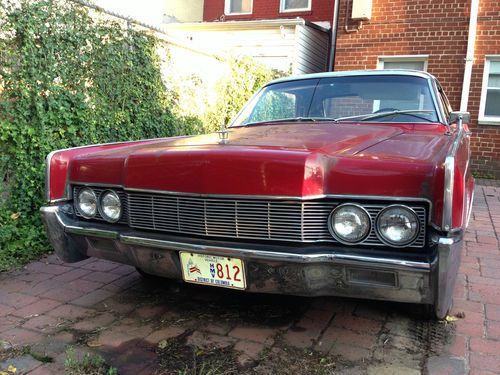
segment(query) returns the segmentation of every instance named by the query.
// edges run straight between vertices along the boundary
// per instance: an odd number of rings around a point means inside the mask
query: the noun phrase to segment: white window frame
[[[285,0],[280,0],[280,13],[288,13],[299,12],[310,11],[311,9],[312,4],[312,0],[308,0],[308,6],[305,8],[299,8],[289,9],[285,9]]]
[[[384,69],[385,62],[424,62],[424,71],[427,71],[428,67],[428,61],[429,55],[392,55],[388,56],[378,56],[377,69]]]
[[[488,84],[490,68],[490,62],[500,62],[500,55],[486,55],[485,58],[481,95],[479,110],[479,114],[478,123],[485,125],[500,125],[500,116],[485,116],[485,110],[487,95]]]
[[[231,1],[233,0],[225,0],[225,4],[224,13],[226,15],[232,16],[233,15],[245,15],[252,14],[253,12],[253,0],[251,0],[250,5],[250,11],[248,12],[232,12],[230,11],[231,7]]]
[[[392,55],[388,56],[379,56],[377,63],[377,70],[383,70],[385,62],[424,62],[424,70],[422,71],[427,71],[428,65],[428,55]],[[374,112],[380,109],[380,100],[375,100],[373,104],[373,112]],[[423,103],[421,100],[421,106]]]

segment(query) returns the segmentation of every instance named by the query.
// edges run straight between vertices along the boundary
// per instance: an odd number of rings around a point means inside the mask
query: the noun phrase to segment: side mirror
[[[448,121],[449,124],[458,123],[458,122],[460,118],[462,119],[462,123],[469,124],[470,122],[471,117],[469,112],[468,112],[452,111],[449,116]]]

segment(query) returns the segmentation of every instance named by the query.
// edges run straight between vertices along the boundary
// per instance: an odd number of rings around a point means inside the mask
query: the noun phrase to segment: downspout
[[[340,0],[335,0],[332,23],[331,39],[330,52],[328,68],[328,71],[333,71],[335,66],[336,45],[337,37],[337,30],[338,26],[339,12]]]
[[[466,112],[468,107],[468,103],[470,87],[472,72],[474,57],[475,44],[477,28],[477,20],[478,16],[479,0],[471,0],[471,6],[469,27],[468,34],[467,53],[466,53],[464,74],[463,81],[462,94],[461,98],[460,111]]]

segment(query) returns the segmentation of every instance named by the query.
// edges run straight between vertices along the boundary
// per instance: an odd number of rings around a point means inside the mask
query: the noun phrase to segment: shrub
[[[180,130],[174,126],[174,119],[168,108],[168,102],[162,80],[155,38],[143,32],[127,29],[118,24],[91,16],[85,8],[65,0],[0,0],[0,182],[0,270],[30,259],[46,251],[48,246],[37,210],[43,202],[45,157],[51,150],[87,144],[156,137],[172,135]]]
[[[269,68],[248,57],[234,58],[234,57],[227,60],[230,69],[228,75],[219,80],[216,86],[217,98],[214,106],[211,107],[204,116],[204,126],[206,131],[210,132],[219,130],[222,124],[228,124],[251,97],[261,86],[273,79],[283,76],[283,73]]]
[[[52,150],[90,144],[167,136],[181,134],[197,134],[217,130],[222,123],[226,124],[261,85],[281,74],[253,61],[249,58],[230,58],[227,62],[230,72],[216,84],[217,99],[214,103],[203,102],[208,96],[203,81],[194,76],[182,82],[168,82],[171,89],[166,90],[162,77],[161,62],[158,53],[159,41],[153,36],[89,14],[88,9],[69,0],[0,0],[0,271],[22,264],[50,250],[37,209],[44,203],[45,156]],[[176,72],[171,72],[168,79],[176,76]]]

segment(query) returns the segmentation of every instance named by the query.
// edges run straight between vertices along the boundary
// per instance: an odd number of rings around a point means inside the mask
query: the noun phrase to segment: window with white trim
[[[385,56],[379,57],[377,67],[379,69],[407,69],[423,71],[427,71],[427,63],[428,55],[410,55],[408,56]],[[380,111],[387,109],[399,109],[403,108],[410,109],[403,106],[406,103],[394,100],[389,101],[387,100],[381,101],[376,99],[373,104],[373,112]],[[425,102],[425,96],[421,95],[418,108],[410,108],[413,109],[419,109],[428,108],[431,103]]]
[[[379,57],[377,69],[409,69],[414,70],[427,71],[427,65],[428,55],[421,55],[413,56],[395,56]]]
[[[303,11],[307,11],[311,10],[311,1],[313,0],[280,0],[280,12],[288,12]]]
[[[252,12],[253,0],[225,0],[225,14],[228,15],[251,14]]]
[[[479,118],[479,123],[487,123],[500,124],[500,56],[493,56],[489,57],[486,57],[483,76],[483,81],[480,105]]]

